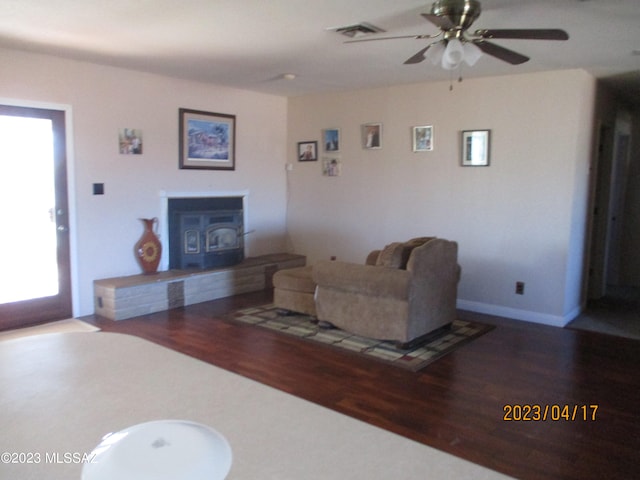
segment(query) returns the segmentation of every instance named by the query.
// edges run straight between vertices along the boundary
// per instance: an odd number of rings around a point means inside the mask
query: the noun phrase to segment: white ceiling
[[[405,39],[345,44],[347,38],[327,29],[366,21],[385,30],[380,36],[436,33],[437,29],[419,15],[430,11],[432,1],[392,0],[0,0],[0,46],[21,49],[280,95],[293,95],[449,79],[451,74],[426,62],[415,65],[403,65],[404,61],[426,45],[427,40]],[[503,40],[494,42],[532,57],[529,62],[516,67],[485,55],[473,68],[463,68],[462,75],[466,78],[581,67],[598,77],[620,76],[637,80],[640,69],[640,0],[482,0],[482,15],[471,28],[562,28],[570,34],[570,41]],[[294,81],[282,78],[287,72],[296,75]]]

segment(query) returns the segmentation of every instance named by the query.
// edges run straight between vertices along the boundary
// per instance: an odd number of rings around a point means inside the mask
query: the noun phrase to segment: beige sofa
[[[457,285],[460,277],[460,268],[457,262],[457,243],[440,238],[424,237],[401,243],[390,244],[381,251],[374,251],[368,257],[365,265],[335,261],[323,261],[313,265],[312,276],[316,285],[315,308],[318,320],[328,322],[344,330],[363,336],[378,339],[391,340],[405,346],[419,341],[433,331],[451,324],[456,314]]]

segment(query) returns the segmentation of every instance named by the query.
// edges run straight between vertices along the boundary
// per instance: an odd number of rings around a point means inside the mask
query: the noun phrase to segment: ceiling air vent
[[[363,22],[363,23],[340,27],[334,27],[326,29],[331,30],[350,38],[357,38],[368,35],[376,33],[384,32],[384,30],[368,23]]]

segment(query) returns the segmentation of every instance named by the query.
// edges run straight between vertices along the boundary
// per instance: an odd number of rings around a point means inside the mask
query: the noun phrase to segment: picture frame
[[[322,166],[323,176],[330,177],[339,177],[342,172],[342,167],[340,159],[335,157],[323,157]]]
[[[412,148],[413,152],[424,152],[433,151],[434,147],[433,142],[433,126],[416,126],[412,127]]]
[[[303,161],[318,161],[317,148],[317,141],[304,141],[302,142],[298,142],[298,160],[302,162]]]
[[[489,166],[490,162],[490,152],[491,130],[466,130],[461,133],[462,149],[461,166]]]
[[[129,154],[136,155],[141,155],[143,152],[143,134],[141,129],[133,128],[121,128],[119,131],[119,153],[129,155]]]
[[[188,169],[235,170],[236,165],[235,156],[235,141],[236,119],[234,115],[179,108],[179,169]]]
[[[329,152],[340,152],[340,129],[336,128],[327,128],[322,130],[322,136],[324,148],[324,151]]]
[[[361,126],[362,134],[362,144],[364,149],[372,150],[373,149],[382,149],[382,123],[368,123]]]

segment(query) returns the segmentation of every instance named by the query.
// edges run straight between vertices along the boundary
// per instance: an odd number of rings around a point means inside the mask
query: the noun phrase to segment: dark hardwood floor
[[[117,322],[95,317],[83,317],[104,330],[136,335],[207,362],[473,462],[521,479],[640,479],[640,342],[602,334],[550,327],[460,311],[459,317],[497,325],[495,329],[426,367],[422,372],[414,373],[256,327],[231,323],[222,317],[239,308],[271,302],[271,291],[243,295]],[[522,405],[549,405],[546,421],[504,421],[505,405],[517,406],[512,413],[519,418]],[[579,407],[573,420],[574,405]],[[570,418],[550,419],[564,415]],[[535,410],[528,417],[537,417]]]

